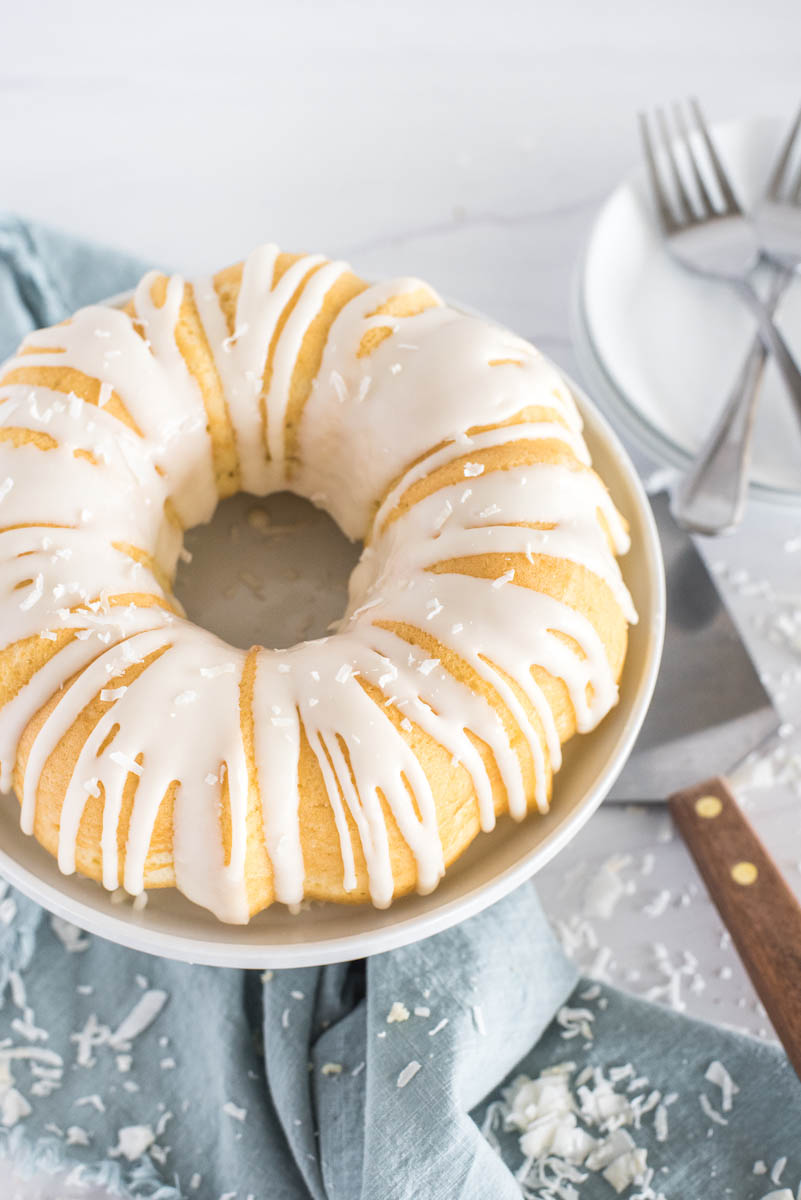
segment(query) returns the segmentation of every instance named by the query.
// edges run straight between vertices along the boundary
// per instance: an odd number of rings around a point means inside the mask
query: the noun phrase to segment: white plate
[[[657,226],[643,169],[633,172],[608,199],[596,220],[586,251],[577,295],[575,335],[582,371],[605,410],[651,454],[678,468],[686,466],[716,416],[739,370],[754,331],[753,320],[731,289],[688,273],[669,258]],[[801,503],[801,433],[780,379],[772,364],[767,369],[756,422],[752,480],[754,494],[782,503]],[[750,207],[761,194],[784,131],[783,122],[761,119],[715,126],[713,135],[741,200]],[[777,317],[792,349],[801,357],[801,280],[790,287]]]
[[[651,510],[631,462],[607,423],[583,394],[574,388],[586,425],[586,436],[595,464],[630,523],[633,546],[622,565],[641,620],[632,630],[618,706],[593,733],[573,740],[566,749],[564,766],[557,776],[552,811],[544,817],[532,816],[519,825],[504,817],[492,833],[480,835],[431,895],[405,897],[383,912],[368,906],[315,905],[295,917],[278,903],[243,926],[224,925],[171,889],[151,892],[146,908],[136,913],[128,903],[113,905],[107,892],[89,880],[60,874],[55,860],[19,828],[18,804],[13,796],[0,798],[0,872],[24,893],[58,915],[91,932],[130,947],[174,959],[231,967],[290,967],[342,961],[380,952],[429,936],[479,912],[529,878],[565,846],[598,807],[625,762],[644,717],[655,681],[662,646],[665,604],[662,560]],[[311,623],[319,630],[345,608],[345,582],[356,552],[335,530],[330,519],[295,498],[283,494],[262,503],[244,495],[221,504],[211,525],[187,536],[196,553],[191,570],[191,595],[177,588],[192,618],[241,645],[257,640],[271,644],[270,633],[294,640],[307,635]],[[269,508],[274,524],[305,522],[301,537],[266,537],[245,519],[254,506]],[[262,565],[269,567],[263,595],[257,578]],[[244,585],[238,571],[248,574]],[[292,578],[303,567],[300,581]]]

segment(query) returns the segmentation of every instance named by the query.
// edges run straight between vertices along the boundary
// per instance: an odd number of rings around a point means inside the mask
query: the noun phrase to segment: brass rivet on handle
[[[758,869],[752,862],[742,861],[735,864],[731,869],[731,876],[734,881],[740,885],[744,886],[748,886],[754,883],[758,876]]]
[[[697,815],[703,818],[710,819],[717,817],[721,813],[723,806],[721,801],[716,795],[704,795],[696,800],[694,807]]]

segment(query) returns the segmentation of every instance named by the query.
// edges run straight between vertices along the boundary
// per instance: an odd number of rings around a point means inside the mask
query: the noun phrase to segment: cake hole
[[[184,548],[191,554],[191,562],[180,562],[174,590],[190,619],[243,650],[257,643],[270,648],[283,648],[330,633],[329,624],[341,618],[347,606],[347,582],[361,551],[361,544],[349,542],[332,519],[306,500],[288,493],[279,493],[263,500],[243,493],[220,502],[211,523],[187,531]]]

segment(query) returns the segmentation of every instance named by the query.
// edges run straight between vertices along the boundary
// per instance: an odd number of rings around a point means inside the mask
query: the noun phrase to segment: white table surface
[[[78,6],[44,0],[4,8],[0,119],[1,205],[193,273],[237,259],[261,240],[346,257],[367,277],[399,272],[427,277],[440,291],[494,315],[575,371],[567,321],[573,268],[596,209],[637,154],[633,116],[638,108],[697,91],[713,119],[756,113],[788,116],[799,101],[798,51],[801,22],[797,0],[764,0],[758,6],[729,0],[677,0],[660,5],[620,0],[613,6],[583,0],[554,3],[409,0],[403,5],[376,5],[357,0],[328,3],[173,3],[145,0],[131,6],[88,0]],[[684,971],[681,1001],[689,1012],[770,1037],[769,1025],[681,846],[661,811],[605,808],[536,882],[551,915],[568,936],[582,965],[601,969],[613,983],[660,997],[666,981],[657,966],[658,942]],[[758,626],[781,606],[791,615],[801,600],[801,513],[754,506],[736,537],[703,547],[785,717],[792,722],[800,696],[801,639],[772,642]],[[791,783],[747,794],[752,817],[796,889],[801,891],[801,816]],[[587,883],[606,862],[626,885],[610,917],[587,916]],[[801,781],[800,738],[790,736],[788,773]],[[769,580],[780,599],[748,594],[751,582]]]

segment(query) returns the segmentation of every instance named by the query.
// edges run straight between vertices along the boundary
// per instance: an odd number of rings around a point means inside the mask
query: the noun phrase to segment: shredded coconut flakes
[[[655,1110],[654,1127],[658,1141],[666,1139],[666,1107],[659,1104],[660,1093],[654,1090],[646,1099],[617,1092],[615,1085],[640,1083],[632,1064],[610,1069],[606,1075],[599,1067],[587,1067],[576,1073],[576,1063],[566,1062],[544,1069],[536,1079],[521,1075],[503,1092],[503,1099],[489,1104],[481,1131],[496,1151],[501,1149],[496,1130],[516,1130],[524,1160],[516,1175],[523,1195],[531,1200],[553,1197],[562,1200],[579,1200],[578,1187],[592,1172],[601,1174],[618,1194],[635,1185],[640,1189],[632,1200],[665,1200],[652,1186],[654,1171],[648,1167],[646,1149],[638,1146],[624,1125],[639,1129],[644,1114]]]
[[[413,1060],[402,1069],[398,1076],[397,1083],[397,1088],[404,1088],[413,1078],[421,1068],[421,1064],[417,1060]]]

